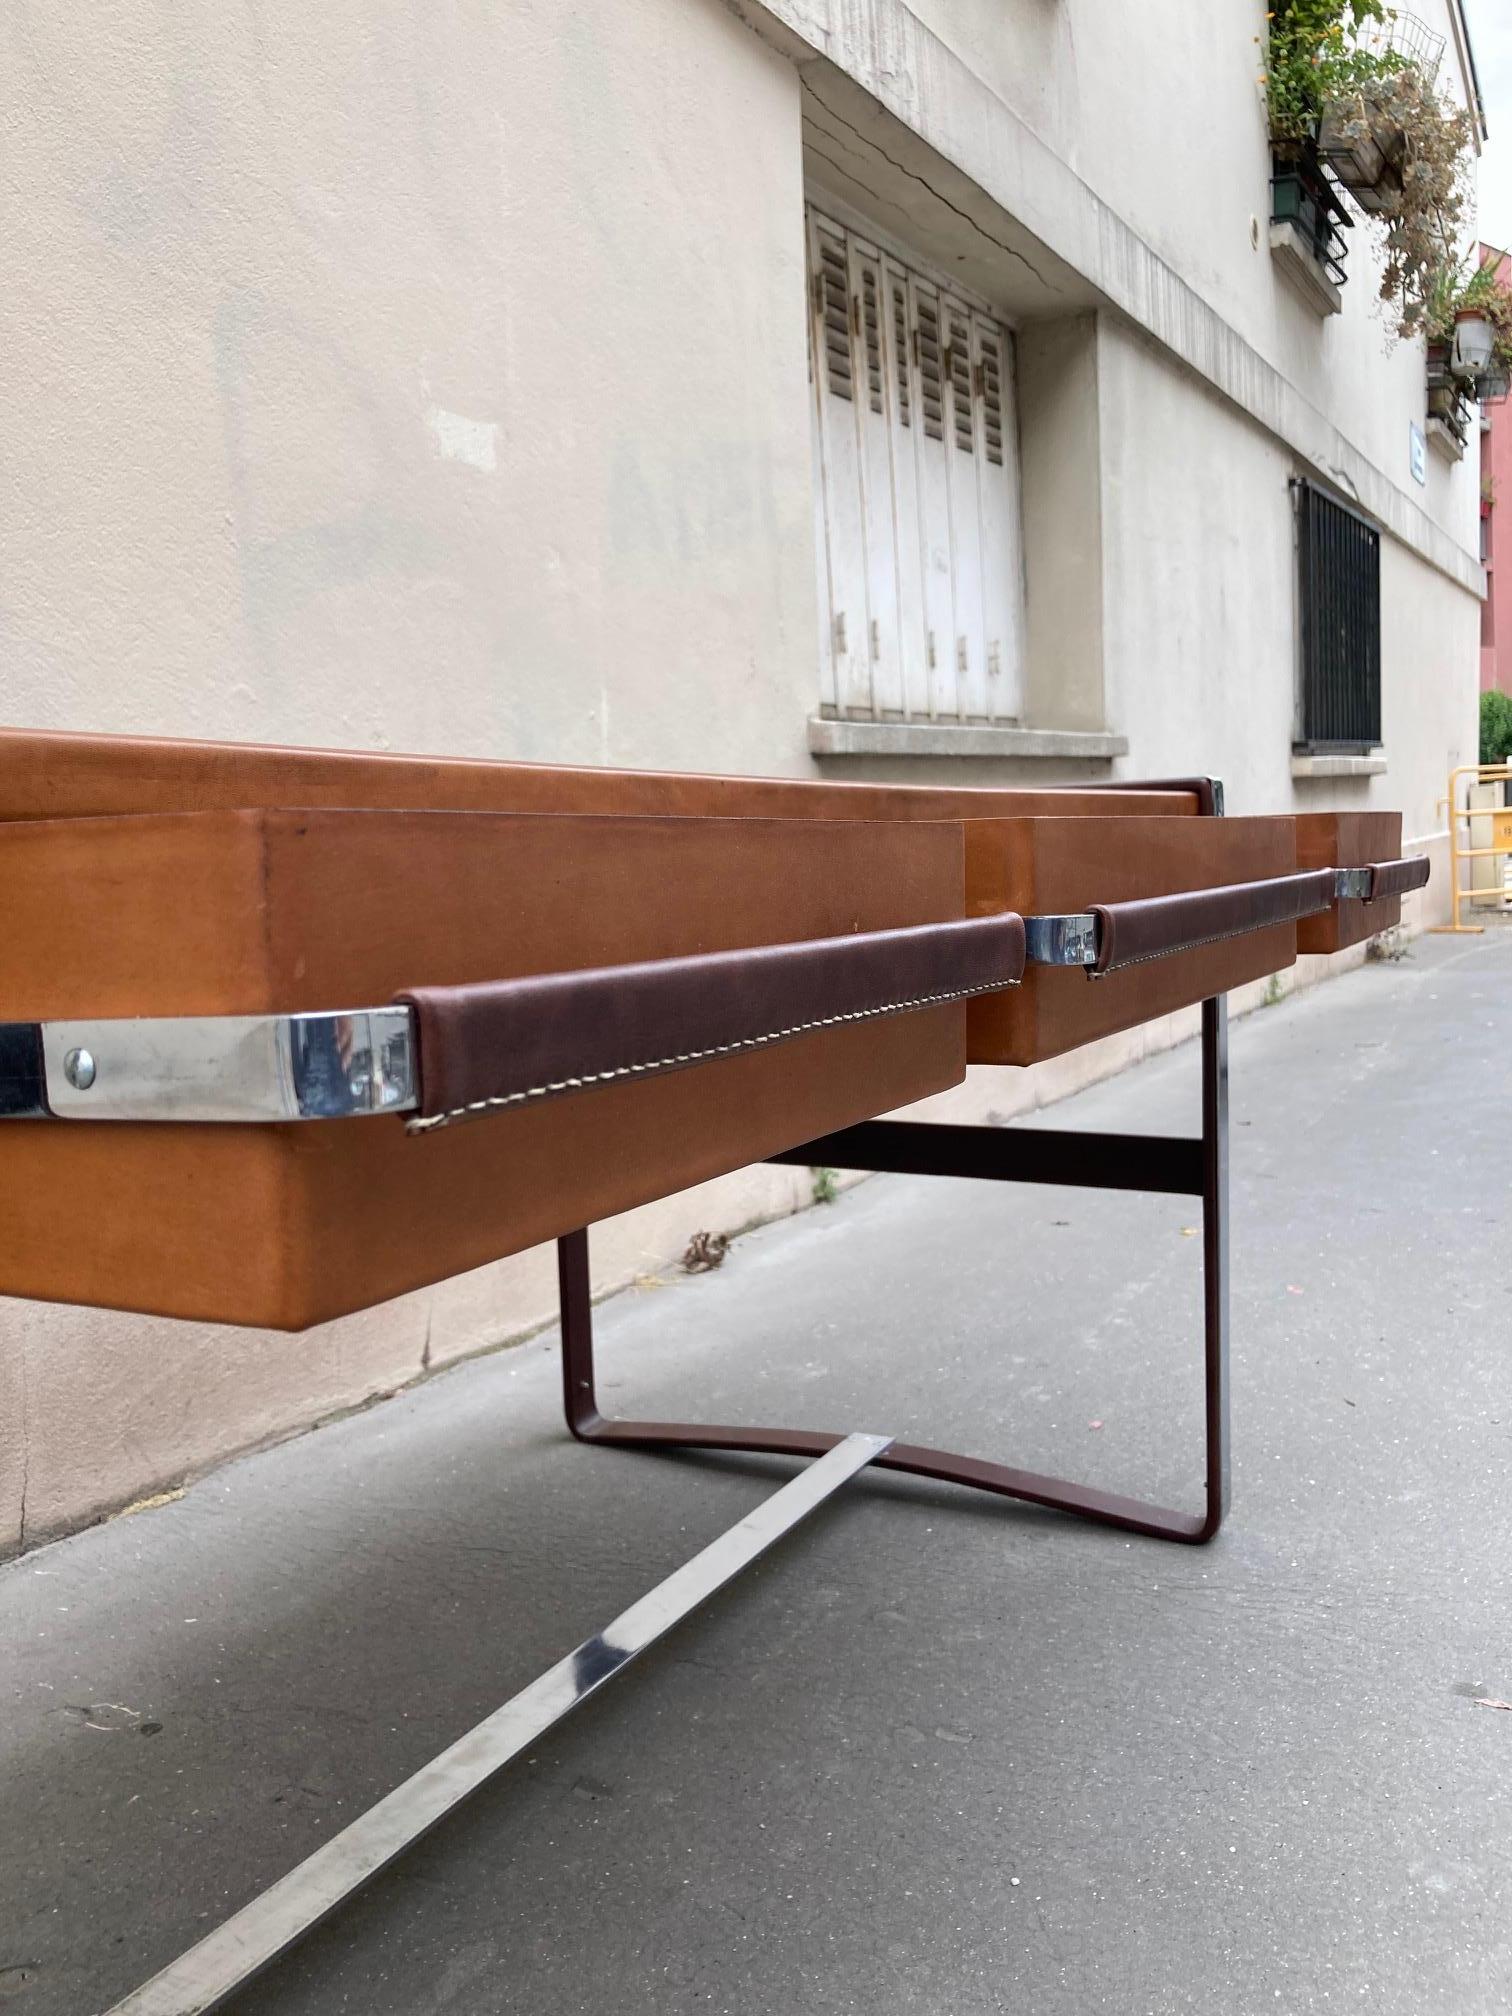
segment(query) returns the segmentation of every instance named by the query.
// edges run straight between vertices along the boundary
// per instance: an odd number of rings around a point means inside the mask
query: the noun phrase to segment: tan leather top
[[[827,819],[938,820],[1041,813],[1064,817],[1098,813],[1196,815],[1197,788],[1006,790],[712,776],[38,731],[0,730],[0,820],[281,806],[517,812],[794,816]]]

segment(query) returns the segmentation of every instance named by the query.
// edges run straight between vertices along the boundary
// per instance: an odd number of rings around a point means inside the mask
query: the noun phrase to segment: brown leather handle
[[[1025,960],[1024,923],[1016,913],[464,986],[415,988],[398,997],[417,1017],[421,1080],[418,1128],[629,1078],[649,1077],[863,1019],[915,1010],[1003,988],[1021,979]]]
[[[1088,906],[1098,921],[1098,954],[1091,972],[1097,976],[1323,911],[1334,903],[1335,870],[1325,869],[1263,880],[1129,902]]]
[[[1370,865],[1370,892],[1363,900],[1371,902],[1397,896],[1424,887],[1430,879],[1430,863],[1427,856],[1419,856]]]

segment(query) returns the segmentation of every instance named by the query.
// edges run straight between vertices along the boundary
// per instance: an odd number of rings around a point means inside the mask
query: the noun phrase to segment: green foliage
[[[1391,185],[1379,191],[1382,207],[1370,220],[1383,236],[1384,261],[1380,293],[1390,310],[1393,334],[1409,338],[1429,327],[1446,268],[1455,267],[1468,215],[1469,173],[1474,156],[1474,128],[1470,114],[1440,100],[1412,55],[1391,44],[1401,17],[1381,0],[1281,0],[1269,19],[1264,76],[1271,140],[1278,154],[1296,156],[1316,138],[1325,119],[1337,137],[1376,144],[1396,162]]]
[[[1512,367],[1512,285],[1501,271],[1504,254],[1495,253],[1473,264],[1469,258],[1446,263],[1435,276],[1425,306],[1424,329],[1429,341],[1446,342],[1452,338],[1457,314],[1471,310],[1486,317],[1493,327],[1494,354],[1498,363]]]
[[[1512,695],[1494,689],[1482,693],[1480,699],[1480,762],[1484,764],[1501,764],[1512,762]]]
[[[833,1168],[819,1166],[811,1168],[812,1198],[815,1205],[825,1205],[833,1203],[838,1195],[838,1172]]]
[[[1269,19],[1264,77],[1272,139],[1280,151],[1293,151],[1314,136],[1325,107],[1378,76],[1401,68],[1402,58],[1393,51],[1377,53],[1359,46],[1358,33],[1367,22],[1383,23],[1388,16],[1383,0],[1282,0]]]
[[[1440,101],[1420,71],[1410,63],[1390,75],[1366,82],[1344,104],[1345,117],[1373,128],[1398,128],[1403,136],[1399,189],[1392,191],[1377,222],[1385,230],[1381,299],[1393,309],[1395,334],[1406,339],[1424,331],[1445,268],[1459,269],[1459,250],[1472,198],[1470,172],[1474,159],[1474,127],[1470,113]]]

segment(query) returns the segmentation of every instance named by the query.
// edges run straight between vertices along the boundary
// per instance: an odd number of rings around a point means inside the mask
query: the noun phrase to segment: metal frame
[[[1225,999],[1202,1003],[1202,1132],[1198,1139],[879,1121],[863,1123],[769,1159],[780,1163],[1198,1195],[1203,1203],[1205,1488],[1203,1511],[1185,1512],[986,1460],[896,1441],[875,1458],[876,1465],[1027,1501],[1156,1538],[1203,1545],[1219,1531],[1229,1499],[1229,1332],[1227,1031]],[[558,1240],[564,1410],[573,1437],[588,1443],[820,1456],[845,1439],[828,1431],[605,1418],[598,1408],[595,1385],[588,1232],[583,1228]]]
[[[1217,1535],[1227,1510],[1230,1490],[1229,1339],[1228,1053],[1226,996],[1202,1002],[1202,1129],[1197,1139],[878,1121],[860,1124],[769,1159],[779,1163],[1197,1195],[1203,1204],[1204,1505],[1201,1513],[1181,1512],[1080,1484],[919,1445],[894,1442],[874,1460],[881,1466],[1018,1499],[1156,1538],[1200,1546]],[[814,1456],[837,1446],[842,1437],[825,1431],[610,1419],[600,1413],[596,1399],[588,1232],[585,1227],[557,1241],[564,1408],[568,1429],[579,1441],[623,1446],[678,1447]],[[1224,816],[1222,781],[1200,776],[1157,780],[1120,780],[1112,790],[1188,790],[1197,796],[1200,817]],[[1059,934],[1065,953],[1086,956],[1076,931]]]
[[[1125,1530],[1195,1545],[1211,1540],[1221,1526],[1229,1496],[1227,1002],[1219,996],[1202,1003],[1202,1129],[1198,1139],[871,1121],[793,1149],[773,1161],[1201,1196],[1203,1206],[1205,1495],[1201,1512],[1178,1512],[1091,1487],[875,1435],[605,1419],[596,1400],[588,1231],[576,1230],[558,1241],[564,1405],[569,1429],[578,1440],[625,1446],[694,1447],[809,1457],[811,1465],[598,1634],[543,1674],[140,1988],[115,2004],[107,2016],[205,2016],[268,1966],[550,1729],[860,1472],[873,1464],[1051,1507]],[[25,1091],[42,1064],[43,1033],[25,1025],[0,1026],[0,1086]],[[368,1046],[390,1069],[375,1073],[394,1102],[406,1095],[395,1028],[373,1028]],[[1085,963],[1089,940],[1080,916],[1046,921],[1062,963]],[[1222,814],[1221,786],[1207,779],[1186,779],[1205,816]],[[270,1079],[281,1098],[290,1096],[287,1054],[277,1053]],[[270,1082],[266,1025],[255,1030],[261,1090]],[[83,1075],[54,1035],[66,1082]],[[139,1055],[157,1070],[155,1047]]]
[[[1512,762],[1494,764],[1459,765],[1450,772],[1446,805],[1450,846],[1451,921],[1428,927],[1432,933],[1460,935],[1483,935],[1484,925],[1461,922],[1461,904],[1479,898],[1499,902],[1504,892],[1493,885],[1483,889],[1463,887],[1458,869],[1461,861],[1490,858],[1506,861],[1512,858],[1512,849],[1494,846],[1486,848],[1460,845],[1460,828],[1479,818],[1491,821],[1494,840],[1496,817],[1505,809],[1492,806],[1472,809],[1467,802],[1462,810],[1458,803],[1458,778],[1470,776],[1478,783],[1502,782],[1512,786]]]

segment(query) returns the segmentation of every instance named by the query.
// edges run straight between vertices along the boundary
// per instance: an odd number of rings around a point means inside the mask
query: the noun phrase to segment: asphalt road
[[[733,2016],[1369,2011],[1375,2016],[1490,2016],[1512,2008],[1512,1710],[1512,1623],[1512,1225],[1512,932],[1436,940],[1236,1024],[1233,1035],[1235,1505],[1210,1549],[1175,1548],[906,1479],[865,1477],[241,1997],[237,2016],[731,2012]],[[0,2007],[41,2016],[105,2009],[759,1500],[787,1467],[577,1448],[560,1429],[550,1337],[458,1368],[387,1404],[221,1470],[163,1509],[118,1520],[0,1568]],[[1195,1504],[1200,1474],[1199,1257],[1191,1200],[880,1177],[828,1207],[738,1241],[719,1273],[634,1291],[599,1311],[606,1406],[879,1429]],[[1173,1131],[1196,1127],[1197,1052],[1191,1046],[1053,1109],[1041,1125]]]

